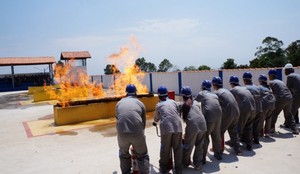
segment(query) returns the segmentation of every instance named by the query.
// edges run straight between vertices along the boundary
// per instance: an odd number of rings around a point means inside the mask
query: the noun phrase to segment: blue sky
[[[107,59],[109,55],[118,52],[121,47],[128,43],[131,35],[135,36],[142,48],[139,55],[157,66],[165,58],[169,59],[172,64],[182,69],[186,66],[195,66],[206,65],[217,70],[227,58],[234,58],[237,64],[249,64],[249,60],[253,59],[257,47],[262,45],[262,40],[268,36],[276,37],[284,42],[284,48],[294,41],[299,39],[300,29],[300,0],[294,0],[190,0],[186,1],[174,0],[151,0],[146,1],[130,0],[113,0],[109,1],[99,0],[2,0],[0,4],[0,57],[45,56],[55,56],[58,61],[61,51],[79,51],[88,50],[93,58],[87,60],[88,74],[93,75],[103,74],[105,66],[110,63]],[[16,71],[39,71],[45,67],[17,67]],[[6,71],[10,72],[9,67],[0,67],[0,74]]]

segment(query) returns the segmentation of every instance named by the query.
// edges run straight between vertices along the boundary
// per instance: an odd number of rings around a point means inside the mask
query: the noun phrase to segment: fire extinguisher
[[[137,159],[135,154],[136,154],[134,149],[132,145],[130,148],[131,156],[132,171],[132,174],[140,174],[140,171],[139,171]]]

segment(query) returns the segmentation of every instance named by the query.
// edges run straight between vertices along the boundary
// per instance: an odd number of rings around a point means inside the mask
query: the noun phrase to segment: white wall
[[[215,76],[219,76],[219,70],[212,70],[210,71],[190,71],[184,72],[186,71],[178,72],[158,72],[152,73],[152,84],[153,92],[156,93],[158,86],[163,85],[167,87],[169,91],[175,91],[176,95],[180,93],[179,88],[180,79],[178,74],[181,73],[181,86],[190,86],[194,96],[200,91],[203,80],[211,80]],[[249,71],[253,76],[253,83],[258,85],[258,78],[260,74],[268,74],[268,71],[272,68],[263,68],[259,69],[242,69],[226,70],[222,70],[223,78],[223,82],[224,88],[230,89],[229,79],[231,75],[235,75],[239,77],[240,83],[242,85],[244,85],[242,79],[243,73]],[[113,80],[113,75],[101,75],[102,79],[103,87],[106,88],[112,84]],[[150,74],[146,73],[145,77],[142,83],[146,85],[150,91],[151,87],[150,82]],[[282,80],[286,83],[286,77],[282,69]],[[295,67],[295,72],[300,74],[300,67]],[[95,81],[97,79],[97,83],[101,77],[99,76],[93,76]]]

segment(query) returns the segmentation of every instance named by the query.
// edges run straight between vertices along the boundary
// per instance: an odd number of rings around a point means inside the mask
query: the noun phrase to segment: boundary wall
[[[242,69],[222,70],[190,71],[168,72],[160,72],[146,73],[142,83],[147,86],[151,93],[156,93],[159,86],[163,85],[167,87],[169,91],[174,91],[176,95],[180,94],[180,91],[183,86],[190,86],[194,96],[200,91],[203,80],[211,80],[215,76],[220,76],[223,81],[223,87],[229,89],[230,89],[229,79],[231,75],[235,75],[239,77],[240,83],[242,85],[244,85],[242,80],[242,76],[244,72],[250,72],[253,76],[253,83],[258,85],[258,78],[260,74],[268,74],[268,71],[273,68],[259,68],[255,69]],[[112,85],[114,81],[117,77],[113,75],[91,75],[91,80],[97,84],[102,82],[103,88],[107,88]],[[278,75],[278,79],[282,80],[286,83],[286,76],[284,72],[283,68],[275,68]],[[300,67],[294,67],[296,73],[300,74]]]

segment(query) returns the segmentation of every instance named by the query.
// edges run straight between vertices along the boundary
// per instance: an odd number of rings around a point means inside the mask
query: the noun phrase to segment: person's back
[[[206,123],[204,116],[201,111],[200,108],[199,103],[195,101],[194,101],[192,105],[191,106],[190,110],[187,117],[185,121],[187,126],[185,131],[187,132],[192,131],[194,132],[205,131],[207,130]]]
[[[291,91],[289,89],[284,82],[278,79],[277,78],[277,71],[273,69],[270,69],[268,73],[270,82],[269,85],[273,92],[276,99],[274,112],[273,110],[272,115],[272,121],[271,125],[272,131],[273,133],[275,131],[275,127],[277,120],[278,116],[282,110],[283,110],[285,121],[284,125],[281,125],[287,128],[291,128],[294,135],[295,134],[299,134],[299,130],[296,126],[294,117],[292,112],[293,98]]]
[[[160,169],[159,169],[161,173],[168,173],[170,169],[169,166],[169,160],[170,154],[172,157],[172,151],[174,152],[175,170],[175,174],[181,174],[182,172],[182,129],[181,120],[179,112],[179,107],[175,101],[168,98],[168,89],[164,86],[160,86],[158,89],[159,102],[156,106],[154,116],[154,120],[153,125],[156,126],[158,121],[160,123],[161,141],[160,156],[159,165]]]
[[[144,132],[146,120],[146,109],[143,103],[136,98],[136,88],[133,84],[129,84],[126,88],[126,97],[120,100],[116,105],[116,121],[117,137],[119,149],[120,166],[122,173],[131,173],[131,156],[129,152],[130,145],[132,146],[136,155],[138,163],[139,172],[143,174],[149,174],[149,157],[147,148],[146,139]]]
[[[238,104],[240,111],[245,110],[252,111],[256,111],[256,106],[255,101],[252,95],[249,90],[248,90],[244,87],[238,86],[236,86],[229,91],[232,93],[236,100]]]
[[[286,84],[287,86],[290,90],[293,96],[292,109],[292,113],[294,117],[296,123],[300,123],[299,122],[298,110],[300,106],[300,75],[296,73],[295,72],[295,71],[292,64],[288,63],[287,65],[286,63],[284,70],[286,76],[287,74],[287,79]]]
[[[202,112],[205,118],[207,126],[207,130],[206,135],[204,142],[203,158],[202,162],[205,163],[206,161],[206,156],[210,140],[209,136],[211,136],[214,154],[214,157],[218,160],[222,160],[222,155],[223,153],[221,145],[221,134],[220,130],[221,128],[222,110],[220,105],[219,100],[217,95],[211,92],[211,82],[208,80],[204,80],[202,83],[202,91],[200,91],[196,97],[195,101],[201,102],[201,106]]]
[[[283,81],[276,79],[272,79],[274,80],[270,80],[269,85],[271,88],[276,98],[276,101],[281,101],[290,100],[292,99],[292,95],[290,91],[286,85]]]
[[[182,132],[181,122],[178,110],[180,110],[179,109],[175,101],[167,98],[165,101],[160,101],[156,106],[156,112],[160,113],[155,115],[154,121],[156,122],[160,121],[160,124],[161,134],[173,133]]]
[[[203,150],[204,141],[206,136],[207,127],[205,119],[200,109],[200,104],[196,101],[193,99],[191,90],[189,86],[184,86],[181,91],[181,93],[183,97],[183,101],[184,101],[181,105],[181,112],[183,120],[186,124],[183,144],[183,165],[186,169],[189,165],[193,164],[195,169],[197,170],[201,170],[202,168]],[[194,152],[192,156],[192,161],[191,158],[191,154],[193,150],[194,148]]]
[[[260,85],[259,87],[261,92],[262,100],[262,106],[263,110],[273,110],[275,108],[275,104],[276,100],[274,95],[271,89],[267,87]]]
[[[227,117],[225,118],[234,117],[239,117],[239,113],[240,113],[238,106],[238,104],[235,99],[232,93],[228,90],[224,88],[221,88],[217,90],[216,89],[215,94],[218,96],[220,105],[221,105],[222,111],[222,115],[224,115]]]
[[[300,94],[300,75],[294,72],[294,73],[289,74],[287,77],[287,84],[286,84],[287,86],[291,91],[293,95],[294,96],[298,96],[299,98]]]
[[[117,127],[118,133],[127,133],[138,134],[142,134],[144,133],[145,123],[145,117],[144,112],[145,114],[144,105],[142,102],[135,98],[131,97],[127,97],[122,99],[118,102],[116,106],[117,118]]]
[[[236,154],[239,155],[242,153],[241,149],[239,146],[239,138],[237,129],[240,113],[237,102],[236,101],[232,93],[228,90],[224,88],[223,87],[223,82],[221,78],[219,77],[213,77],[212,81],[215,94],[218,96],[220,105],[221,105],[222,110],[221,131],[220,129],[221,135],[221,140],[223,151],[225,148],[225,142],[224,135],[226,131],[228,131],[230,138],[230,140],[226,142],[235,148],[234,149]]]
[[[256,106],[255,101],[252,94],[250,92],[246,87],[241,87],[239,84],[239,80],[237,76],[233,75],[232,77],[231,75],[229,82],[232,88],[230,91],[232,93],[236,100],[238,104],[240,112],[240,115],[238,123],[238,131],[241,141],[245,142],[247,147],[247,150],[251,151],[252,149],[252,140],[253,120],[254,119],[256,112]]]
[[[199,92],[196,98],[197,102],[201,102],[202,112],[206,120],[206,122],[215,122],[221,119],[222,111],[217,95],[209,91],[205,90],[200,92]]]

